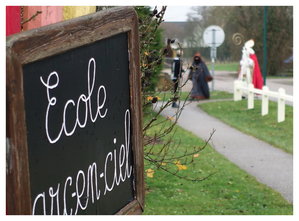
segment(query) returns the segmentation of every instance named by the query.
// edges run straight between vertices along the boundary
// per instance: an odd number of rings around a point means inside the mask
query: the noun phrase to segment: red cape
[[[262,89],[263,85],[263,78],[261,73],[260,68],[256,54],[250,54],[250,58],[254,61],[253,78],[253,82],[252,82],[254,86],[254,88],[261,89]]]

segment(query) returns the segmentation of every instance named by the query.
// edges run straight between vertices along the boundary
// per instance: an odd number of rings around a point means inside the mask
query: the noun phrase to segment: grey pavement
[[[206,140],[210,135],[214,128],[216,130],[210,142],[211,146],[217,151],[223,155],[229,160],[247,172],[255,177],[258,181],[267,185],[278,192],[287,200],[291,203],[293,202],[293,156],[281,150],[253,137],[245,134],[223,123],[219,120],[210,116],[197,107],[198,102],[192,102],[185,106],[178,121],[178,125],[192,132],[199,137]],[[165,116],[174,116],[176,109],[174,108],[168,107],[161,114]],[[159,108],[159,105],[155,108]]]

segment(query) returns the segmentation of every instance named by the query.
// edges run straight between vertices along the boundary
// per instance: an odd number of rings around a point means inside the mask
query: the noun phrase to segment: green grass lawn
[[[261,100],[255,100],[255,108],[250,110],[247,109],[247,100],[243,100],[237,102],[231,101],[227,101],[211,103],[204,103],[199,105],[202,110],[206,111],[209,115],[213,116],[234,127],[241,131],[251,135],[272,145],[282,149],[289,153],[293,153],[293,107],[286,105],[286,112],[285,121],[277,124],[277,103],[269,101],[269,114],[265,116],[261,116]]]
[[[144,215],[173,215],[177,214],[182,215],[233,215],[249,214],[253,215],[264,214],[293,214],[293,209],[292,204],[290,204],[282,198],[280,194],[274,191],[265,185],[258,183],[256,179],[245,172],[229,161],[209,146],[207,146],[194,160],[193,165],[187,165],[187,169],[180,171],[182,176],[205,177],[211,174],[216,173],[205,180],[196,182],[180,179],[163,171],[157,169],[147,161],[145,161],[145,169],[152,168],[155,172],[152,178],[148,177],[145,178],[146,185],[145,208]],[[173,142],[182,142],[177,151],[178,154],[184,152],[184,150],[198,145],[202,146],[204,142],[193,134],[175,125],[176,134],[173,137]],[[151,134],[160,129],[163,125],[159,125],[151,129]],[[158,120],[165,119],[159,116]],[[156,148],[161,144],[156,144]]]
[[[220,91],[213,91],[211,92],[210,93],[210,99],[228,99],[232,98],[231,99],[233,98],[233,94],[229,93],[230,92]]]
[[[215,71],[222,71],[237,72],[239,69],[240,63],[238,62],[230,62],[226,63],[215,63]],[[212,68],[212,64],[210,62],[208,65],[209,70],[213,69]]]
[[[230,93],[222,91],[212,91],[210,94],[210,99],[224,99],[233,98],[233,95]],[[172,94],[172,92],[168,91],[166,92],[161,92],[156,95],[163,101],[166,101],[171,98]],[[183,101],[188,97],[189,93],[190,92],[182,92],[178,95],[180,96],[180,100]]]

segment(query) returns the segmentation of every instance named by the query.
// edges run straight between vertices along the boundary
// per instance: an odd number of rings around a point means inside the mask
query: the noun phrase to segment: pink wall
[[[21,27],[20,10],[20,6],[6,6],[6,36],[17,33],[21,31]]]
[[[25,24],[24,23],[23,29],[25,30],[29,30],[35,28],[62,21],[63,19],[63,6],[25,6],[24,9],[24,16],[23,21],[31,17],[36,14],[37,11],[41,11],[42,13],[37,15],[36,17],[29,22]]]

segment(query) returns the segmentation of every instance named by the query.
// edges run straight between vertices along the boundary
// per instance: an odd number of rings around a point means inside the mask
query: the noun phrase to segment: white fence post
[[[240,88],[242,82],[239,80],[235,80],[234,83],[234,101],[237,101],[242,100],[242,90]]]
[[[261,115],[263,116],[268,114],[269,101],[269,97],[267,93],[269,90],[270,89],[266,86],[263,86],[262,93],[262,106]]]
[[[278,123],[281,122],[285,121],[285,103],[286,101],[293,102],[293,96],[291,95],[286,95],[285,89],[281,88],[279,88],[278,92],[270,91],[268,87],[267,86],[263,86],[263,90],[257,89],[254,88],[253,84],[247,84],[244,82],[239,80],[235,80],[234,83],[234,101],[242,100],[242,97],[243,93],[247,94],[248,103],[247,104],[247,108],[249,109],[253,109],[254,107],[254,95],[255,93],[263,95],[262,96],[262,100],[261,115],[263,116],[268,114],[269,110],[269,97],[277,98],[277,119]]]
[[[285,89],[281,88],[279,88],[278,92],[279,94],[277,103],[278,107],[278,116],[277,121],[279,122],[283,122],[285,119],[285,97],[284,99],[285,93]]]
[[[253,84],[249,84],[248,87],[248,109],[253,109],[254,107],[254,94],[253,90],[254,88]]]

